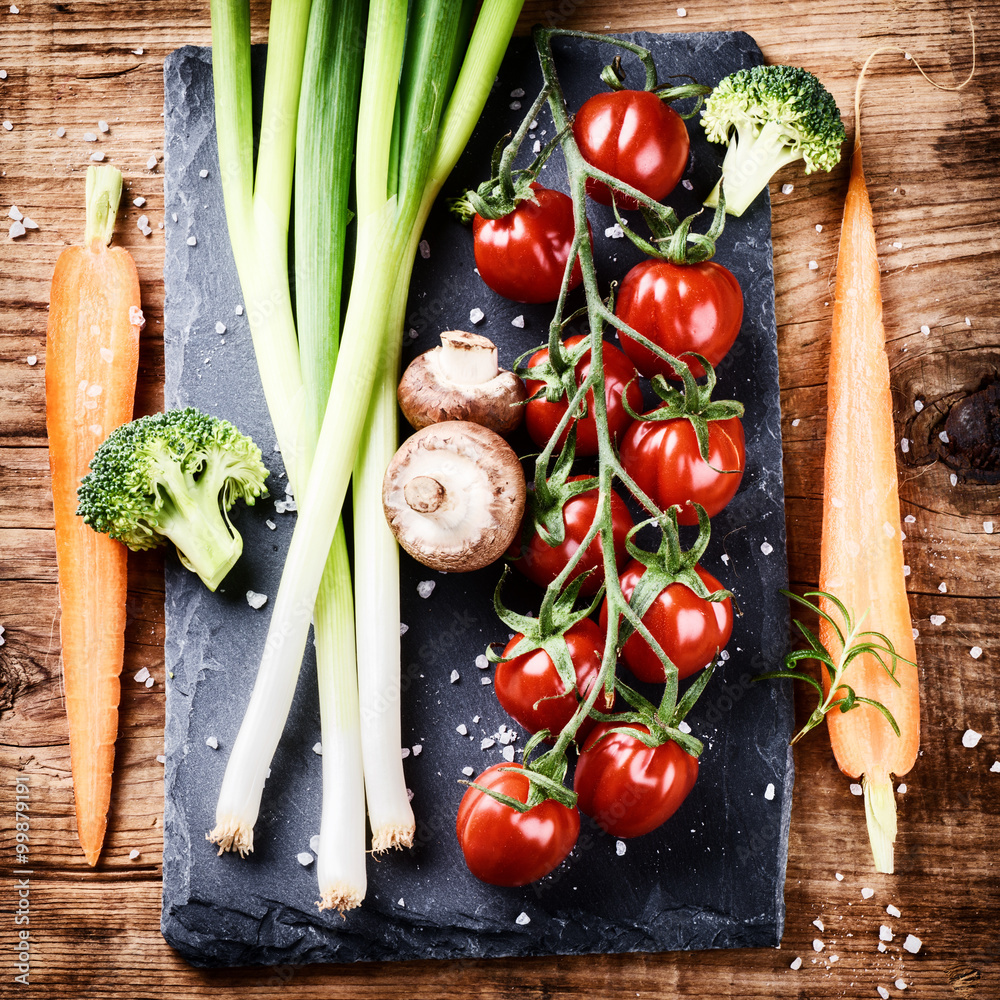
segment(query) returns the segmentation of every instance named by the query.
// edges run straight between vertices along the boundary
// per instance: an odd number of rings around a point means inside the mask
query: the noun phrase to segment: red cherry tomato
[[[642,405],[642,393],[634,366],[618,348],[605,342],[602,349],[604,366],[605,392],[608,426],[612,441],[616,441],[633,421],[622,404],[622,396],[628,386],[626,397],[633,412],[639,412]],[[568,405],[565,397],[553,403],[542,398],[532,399],[526,404],[525,423],[530,436],[539,447],[543,447],[553,433]],[[597,430],[593,412],[594,401],[592,390],[586,394],[587,416],[570,422],[569,426],[577,425],[576,438],[576,454],[580,456],[596,455],[598,451]],[[580,384],[589,374],[591,353],[589,348],[575,367],[576,385]],[[528,367],[539,365],[548,360],[548,348],[542,348],[532,356]],[[526,386],[529,397],[543,387],[543,382],[526,377]],[[586,339],[585,334],[568,337],[564,345],[569,348]],[[558,444],[561,448],[568,435],[568,426],[559,439]]]
[[[546,303],[558,298],[575,230],[572,199],[563,193],[532,184],[536,201],[524,200],[509,215],[489,221],[475,214],[473,225],[475,262],[481,277],[490,288],[506,298],[525,303]],[[583,278],[578,259],[571,275],[571,288],[578,286]]]
[[[733,625],[732,601],[709,602],[681,583],[673,583],[660,592],[641,620],[677,668],[680,679],[688,677],[705,667],[729,641]],[[662,683],[665,679],[664,667],[648,642],[634,631],[624,643],[621,652],[623,660],[637,678],[650,683]],[[623,596],[630,600],[634,589],[646,569],[644,565],[633,559],[626,567],[620,578]],[[711,593],[723,589],[722,584],[698,564],[694,569]],[[600,613],[601,628],[607,629],[608,604],[605,600]]]
[[[685,122],[669,105],[649,91],[622,90],[594,95],[578,110],[573,127],[574,137],[583,157],[592,165],[658,201],[671,192],[681,178],[688,160],[690,144]],[[603,182],[587,181],[587,192],[595,201],[607,205],[612,204],[611,191]],[[619,209],[636,209],[639,203],[633,198],[620,195],[616,199]]]
[[[687,753],[675,742],[669,741],[655,748],[649,748],[636,738],[620,733],[609,733],[615,723],[599,723],[592,730],[577,761],[574,779],[579,809],[593,818],[607,833],[620,838],[637,837],[654,830],[674,814],[694,786],[698,772],[698,760]],[[645,726],[634,724],[633,728],[648,732]]]
[[[739,332],[743,313],[743,296],[737,280],[729,270],[714,261],[680,265],[661,260],[648,259],[633,267],[622,281],[615,310],[617,316],[638,332],[675,357],[692,351],[704,356],[713,367],[725,357]],[[660,374],[673,379],[678,378],[671,365],[634,339],[621,333],[622,348],[642,374],[650,377]],[[695,359],[681,358],[691,369],[696,378],[705,374],[702,365]]]
[[[516,539],[509,553],[514,560],[513,565],[538,586],[545,588],[556,578],[580,546],[592,526],[598,511],[599,490],[595,488],[572,497],[563,505],[562,514],[565,530],[563,542],[555,546],[548,545],[538,532],[530,519],[526,519],[520,536]],[[616,565],[620,568],[626,559],[625,538],[634,523],[627,507],[617,492],[612,491],[610,501],[613,546],[616,556]],[[581,588],[581,595],[595,595],[603,582],[603,549],[599,535],[591,543],[577,565],[574,577],[593,569]],[[576,482],[590,477],[580,475],[568,477],[568,482]]]
[[[580,700],[586,697],[598,676],[605,643],[605,632],[589,619],[583,619],[566,631],[565,637],[576,676],[576,691],[568,691],[552,660],[544,650],[537,649],[496,665],[494,685],[498,699],[510,716],[529,732],[547,729],[556,737],[576,711]],[[603,691],[597,698],[595,706],[598,710],[608,712],[612,707]],[[517,633],[504,650],[504,657],[509,656],[523,636]],[[581,738],[589,729],[592,720],[585,720],[578,733]]]
[[[709,421],[708,462],[702,460],[695,431],[690,422],[684,418],[662,421],[635,421],[623,437],[620,452],[622,464],[639,486],[664,510],[676,504],[681,506],[678,522],[687,525],[697,524],[697,512],[688,502],[693,501],[703,506],[710,517],[716,515],[728,504],[739,488],[745,467],[745,438],[740,418],[733,418]]]
[[[492,885],[517,887],[538,880],[554,870],[566,857],[577,841],[580,825],[579,812],[551,799],[543,801],[526,812],[521,813],[470,786],[462,798],[457,815],[456,832],[469,870],[479,879]],[[529,792],[529,778],[517,772],[523,765],[503,763],[491,766],[476,779],[477,783],[526,803]]]

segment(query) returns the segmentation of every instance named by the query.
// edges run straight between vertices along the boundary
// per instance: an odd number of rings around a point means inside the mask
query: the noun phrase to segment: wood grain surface
[[[959,94],[933,90],[900,54],[887,54],[874,63],[865,98],[866,166],[876,220],[898,436],[911,443],[899,466],[911,600],[922,679],[922,750],[901,797],[896,876],[872,874],[861,803],[835,765],[822,731],[797,746],[784,940],[779,950],[200,971],[189,968],[160,938],[159,923],[162,835],[163,567],[155,555],[130,556],[128,624],[114,794],[105,852],[96,870],[85,866],[76,840],[59,661],[58,609],[44,419],[44,348],[49,279],[59,250],[83,237],[83,175],[95,146],[82,140],[104,118],[111,128],[97,146],[123,172],[128,189],[115,240],[132,251],[139,269],[145,315],[137,414],[162,405],[162,61],[178,45],[209,43],[208,3],[19,1],[20,13],[9,13],[5,2],[0,15],[0,117],[14,126],[0,131],[0,215],[14,203],[40,226],[14,242],[0,230],[0,623],[6,628],[0,661],[0,997],[197,997],[225,991],[256,997],[676,997],[876,997],[878,987],[922,997],[1000,998],[997,934],[1000,893],[996,856],[1000,795],[998,701],[1000,487],[958,481],[938,459],[942,423],[952,403],[996,377],[1000,364],[1000,155],[1000,0],[975,4],[937,0],[692,1],[683,20],[672,6],[648,0],[527,0],[521,27],[540,21],[591,30],[747,30],[770,61],[803,64],[827,82],[853,131],[852,93],[859,65],[875,46],[892,41],[913,54],[940,83],[956,84],[970,69],[969,13],[976,23],[979,63],[975,80]],[[796,586],[814,585],[817,577],[830,304],[846,173],[846,163],[829,175],[807,177],[790,167],[772,188],[790,569]],[[19,864],[15,864],[14,779],[20,776],[30,787],[30,982],[15,983]],[[149,690],[130,678],[145,665],[157,681]],[[963,748],[962,735],[969,727],[985,735],[976,748]],[[917,956],[900,948],[907,932],[924,942]],[[877,951],[881,923],[896,934],[884,953]],[[255,33],[263,41],[267,7],[256,5]],[[135,225],[142,213],[154,228],[146,239]]]

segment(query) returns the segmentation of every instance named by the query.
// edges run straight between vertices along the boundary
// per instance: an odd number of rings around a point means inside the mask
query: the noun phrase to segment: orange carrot
[[[902,659],[895,662],[896,685],[876,658],[866,653],[852,662],[842,680],[859,694],[879,702],[889,710],[901,729],[898,737],[878,709],[862,703],[846,713],[831,711],[827,718],[834,754],[842,771],[863,783],[869,837],[877,871],[892,873],[896,820],[892,775],[905,775],[915,762],[919,741],[919,694],[914,642],[904,579],[892,406],[879,283],[879,271],[871,207],[864,177],[858,112],[859,95],[856,99],[856,135],[839,248],[829,375],[820,589],[836,595],[861,622],[860,628],[884,634]],[[820,619],[820,639],[836,660],[842,649],[833,626]],[[830,601],[820,599],[821,608],[836,619],[840,617]]]
[[[113,429],[132,418],[141,320],[138,278],[133,260],[123,248],[108,249],[121,191],[121,174],[112,167],[88,168],[85,244],[61,252],[52,279],[46,350],[46,411],[54,510],[61,617],[62,656],[78,834],[88,864],[96,865],[104,839],[110,799],[124,643],[127,547],[91,529],[76,514],[77,488],[97,447]]]

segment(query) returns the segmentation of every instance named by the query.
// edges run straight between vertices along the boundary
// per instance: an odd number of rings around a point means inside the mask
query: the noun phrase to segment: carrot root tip
[[[862,777],[867,825],[876,872],[892,874],[894,870],[894,843],[897,832],[896,808],[892,782],[889,777],[878,780],[872,780],[866,774]]]

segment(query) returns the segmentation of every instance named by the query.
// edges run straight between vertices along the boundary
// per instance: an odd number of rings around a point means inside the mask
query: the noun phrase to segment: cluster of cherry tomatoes
[[[458,811],[457,832],[468,866],[478,878],[497,885],[521,885],[539,879],[559,865],[577,841],[582,810],[613,836],[627,838],[651,832],[675,812],[695,784],[699,761],[671,739],[655,745],[648,726],[586,719],[576,734],[579,752],[573,779],[576,807],[536,794],[522,765],[504,763],[488,768],[466,792]],[[607,425],[625,471],[662,511],[678,505],[677,520],[697,525],[696,503],[711,517],[721,511],[738,491],[745,463],[744,432],[739,417],[707,420],[707,462],[691,419],[634,419],[644,408],[639,376],[679,380],[673,365],[623,332],[620,349],[605,341],[602,351]],[[716,262],[678,263],[647,258],[622,278],[615,305],[615,316],[675,358],[693,352],[716,366],[731,348],[742,322],[743,296],[734,275]],[[621,90],[591,97],[576,114],[572,133],[586,162],[659,201],[678,184],[689,157],[688,135],[682,118],[653,92]],[[473,219],[475,262],[486,285],[507,298],[532,304],[557,299],[575,233],[572,199],[532,183],[533,196],[500,219]],[[540,647],[516,655],[524,635],[513,636],[497,666],[494,688],[504,709],[527,731],[559,733],[576,714],[580,701],[598,680],[608,621],[608,600],[603,601],[599,624],[587,617],[575,622],[563,634],[577,682],[570,689],[547,651]],[[670,582],[657,595],[641,620],[685,679],[709,664],[729,640],[733,622],[732,600],[707,601],[684,582]],[[572,488],[587,477],[577,474],[553,483],[564,531],[557,545],[539,531],[537,510],[528,516],[511,554],[514,567],[542,588],[549,587],[580,547],[599,512],[599,490]],[[544,373],[549,371],[549,348],[541,348],[527,362],[525,424],[532,441],[544,448],[567,410],[568,398],[546,399]],[[648,566],[629,555],[625,541],[635,522],[617,491],[610,498],[612,538],[623,598],[629,600]],[[639,681],[662,684],[667,676],[661,659],[641,635],[632,631],[619,650],[622,661]],[[584,415],[571,421],[556,446],[561,448],[575,425],[575,456],[598,455],[598,432],[592,391]],[[581,596],[596,595],[603,578],[603,550],[598,536],[577,563],[576,575],[585,574]],[[592,370],[587,336],[572,336],[563,342],[579,386]],[[612,204],[612,191],[590,177],[586,193],[597,202]],[[716,578],[698,565],[692,567],[710,594],[724,589]],[[685,358],[695,378],[707,374],[697,359]],[[605,714],[613,709],[602,690],[594,707]],[[635,200],[616,195],[618,208],[636,208]],[[581,284],[579,261],[571,275],[571,287]]]

